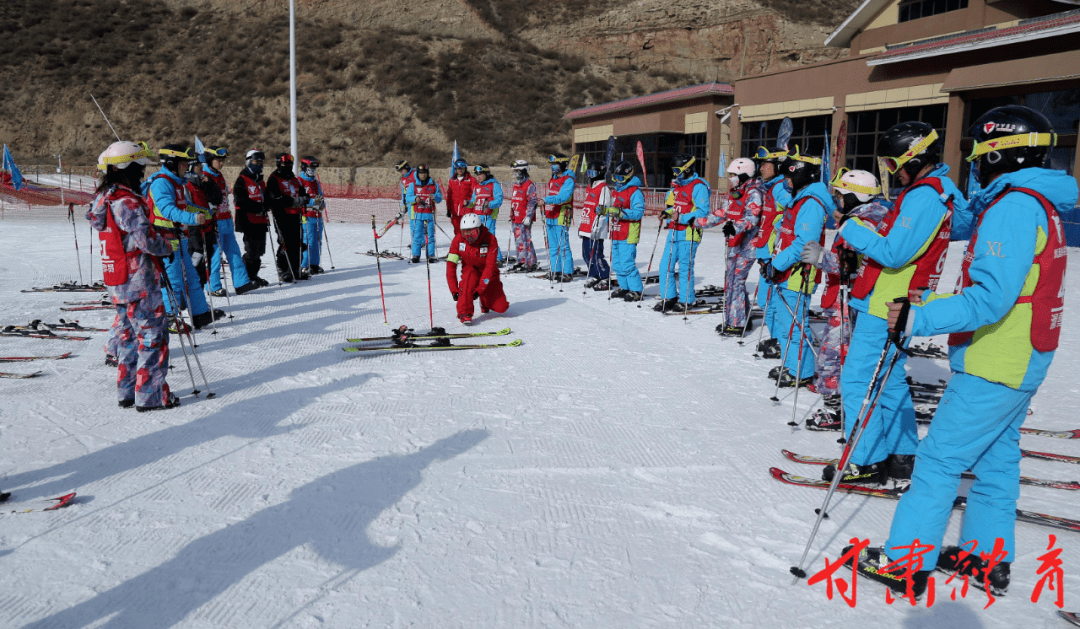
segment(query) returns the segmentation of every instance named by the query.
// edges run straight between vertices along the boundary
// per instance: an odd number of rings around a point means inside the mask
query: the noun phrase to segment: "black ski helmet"
[[[932,126],[925,122],[911,121],[897,124],[887,130],[880,138],[877,147],[877,155],[880,167],[884,168],[889,174],[896,174],[901,168],[913,178],[926,166],[935,164],[940,160],[943,144],[942,140]]]
[[[276,157],[276,167],[279,169],[287,169],[292,170],[294,163],[294,159],[292,155],[288,153],[279,153]]]
[[[677,181],[691,176],[695,174],[693,167],[696,162],[695,157],[689,154],[682,153],[675,156],[672,163],[672,170],[673,176]]]
[[[179,144],[167,144],[158,150],[159,162],[160,166],[178,176],[182,175],[187,169],[189,160],[194,159],[193,152],[188,149],[185,145]]]
[[[994,176],[1027,168],[1037,168],[1043,165],[1050,151],[1056,144],[1057,137],[1049,120],[1041,113],[1028,107],[1017,105],[1008,105],[992,109],[979,118],[973,125],[969,133],[974,140],[973,150],[967,160],[977,167],[981,186],[986,187]]]
[[[795,149],[781,165],[779,169],[781,175],[790,179],[793,191],[797,192],[820,178],[820,167],[822,162],[820,158],[801,155],[797,144]]]
[[[610,178],[613,183],[617,185],[626,185],[634,176],[634,168],[631,162],[624,160],[615,165],[612,170]]]
[[[430,178],[429,167],[425,164],[419,164],[415,170],[415,174],[418,181],[420,180],[420,174],[423,174]]]
[[[203,154],[206,163],[209,164],[212,160],[217,159],[223,160],[227,158],[229,153],[226,147],[218,146],[213,146],[205,147]]]
[[[605,162],[598,160],[592,160],[587,165],[586,174],[591,183],[595,181],[605,179],[607,174],[607,167]]]
[[[410,170],[410,166],[407,160],[402,159],[395,165],[394,169],[400,172],[404,172]]]
[[[564,153],[555,153],[548,156],[548,162],[551,167],[553,174],[558,174],[565,170],[569,164],[569,159]]]
[[[313,169],[318,168],[321,164],[317,157],[312,156],[308,155],[301,158],[301,167],[306,170],[310,168]]]

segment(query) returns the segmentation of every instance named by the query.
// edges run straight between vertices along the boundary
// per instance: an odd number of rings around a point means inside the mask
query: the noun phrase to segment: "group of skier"
[[[183,145],[169,143],[157,152],[158,171],[144,180],[146,166],[154,164],[154,153],[143,143],[117,141],[100,154],[97,165],[103,176],[87,216],[102,242],[104,280],[117,313],[106,344],[106,363],[118,367],[118,405],[144,411],[172,408],[180,404],[165,381],[169,361],[168,330],[187,335],[191,331],[178,312],[187,309],[193,327],[198,330],[225,316],[224,310],[212,308],[212,297],[229,297],[222,275],[223,258],[228,261],[234,292],[239,296],[269,283],[258,275],[270,225],[274,226],[278,243],[276,258],[279,280],[305,279],[323,271],[319,265],[324,200],[316,172],[320,162],[314,157],[304,157],[300,177],[293,175],[293,157],[285,152],[277,157],[277,169],[264,183],[262,175],[263,152],[250,150],[232,191],[237,207],[235,228],[229,200],[229,189],[221,170],[229,152],[224,147],[208,146],[199,154]],[[244,232],[244,251],[241,255],[233,230]]]

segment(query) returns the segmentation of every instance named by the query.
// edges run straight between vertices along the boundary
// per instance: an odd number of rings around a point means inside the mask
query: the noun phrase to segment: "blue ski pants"
[[[429,213],[416,213],[410,222],[412,238],[412,257],[419,257],[425,244],[425,237],[427,244],[427,257],[434,257],[436,249],[435,244],[435,225],[433,215]]]
[[[640,293],[644,290],[640,273],[636,265],[637,244],[621,240],[612,240],[612,267],[616,275],[619,286],[622,289]]]
[[[673,298],[678,299],[680,304],[693,303],[696,299],[694,288],[693,265],[699,242],[685,239],[685,231],[669,230],[659,268],[663,284],[661,291],[661,297],[666,300]],[[678,286],[676,287],[675,273],[677,269],[679,274]]]
[[[302,226],[304,242],[307,248],[302,252],[301,259],[301,268],[305,267],[320,266],[321,258],[321,247],[323,227],[323,222],[321,218],[313,217],[304,217]],[[433,237],[431,242],[434,243]]]
[[[918,446],[911,486],[903,495],[895,511],[888,540],[885,547],[890,558],[899,559],[907,553],[895,547],[910,545],[917,538],[923,544],[941,545],[963,471],[971,470],[977,477],[968,494],[959,543],[963,545],[974,539],[978,543],[973,552],[991,552],[998,538],[1002,538],[1007,556],[1003,561],[1014,562],[1016,505],[1020,490],[1020,429],[1035,391],[1020,391],[964,373],[953,373],[936,412],[927,435]],[[937,548],[924,555],[924,565],[935,566],[939,552]]]
[[[558,224],[558,219],[545,219],[545,225],[548,235],[549,257],[551,261],[551,268],[552,272],[570,275],[574,272],[573,259],[569,237],[568,227]]]
[[[594,239],[587,237],[581,237],[582,243],[581,247],[583,259],[587,265],[588,269],[588,278],[608,279],[610,273],[610,269],[605,257],[603,239]]]
[[[814,376],[814,354],[811,349],[812,337],[809,327],[808,307],[811,296],[805,294],[800,301],[798,291],[794,291],[782,286],[774,286],[771,306],[772,310],[772,322],[775,326],[774,337],[778,339],[782,353],[782,361],[789,374],[796,375],[801,379]],[[793,324],[792,312],[799,320]],[[801,362],[799,347],[802,339]],[[803,338],[803,329],[807,336]]]
[[[764,315],[762,323],[768,328],[768,334],[770,338],[779,338],[779,327],[775,320],[775,314],[772,301],[776,292],[775,286],[759,277],[756,297],[758,305],[762,308]]]
[[[919,442],[914,408],[909,388],[905,378],[907,357],[902,351],[888,380],[883,383],[880,399],[850,459],[855,465],[867,465],[885,460],[890,454],[907,455],[915,454]],[[841,388],[847,432],[850,437],[853,428],[865,418],[859,412],[867,393],[874,370],[881,355],[888,337],[888,321],[864,312],[859,312],[856,316],[848,351],[841,375]],[[890,344],[879,379],[883,379],[893,354],[899,350]]]
[[[189,306],[189,312],[194,316],[208,312],[209,310],[198,275],[190,257],[187,238],[180,238],[181,250],[173,252],[172,260],[164,259],[167,280],[172,287],[177,299],[181,301],[180,307]],[[174,306],[171,302],[167,289],[162,287],[163,302],[167,313],[172,314]],[[185,290],[185,278],[187,286]]]
[[[248,284],[250,280],[240,249],[235,238],[234,228],[232,219],[218,219],[217,223],[218,237],[218,247],[219,251],[212,256],[211,263],[210,285],[212,292],[223,288],[222,269],[222,255],[226,255],[234,288]]]

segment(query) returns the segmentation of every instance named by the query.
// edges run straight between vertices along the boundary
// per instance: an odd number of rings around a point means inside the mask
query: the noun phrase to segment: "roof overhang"
[[[941,91],[955,93],[1013,85],[1080,79],[1080,49],[1056,54],[1012,60],[991,64],[965,67],[953,69],[944,81]]]
[[[564,119],[572,120],[615,112],[635,109],[711,96],[733,96],[734,90],[730,84],[725,83],[713,82],[675,89],[637,97],[575,109],[564,115]]]
[[[878,13],[889,5],[892,0],[866,0],[825,40],[824,45],[841,48],[847,48],[856,34],[872,21]]]

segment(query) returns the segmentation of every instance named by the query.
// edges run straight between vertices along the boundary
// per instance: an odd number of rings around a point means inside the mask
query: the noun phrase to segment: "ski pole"
[[[268,234],[270,241],[275,270],[277,269],[277,246],[275,245],[273,233],[276,231],[276,225],[273,230],[268,230],[267,234]],[[281,286],[282,282],[280,272],[278,272],[278,285]],[[279,238],[280,240],[280,233]]]
[[[797,404],[801,380],[801,369],[803,353],[803,348],[806,343],[806,335],[801,333],[799,345],[795,378],[795,388],[793,404],[792,417],[788,424],[792,429],[792,433],[798,425],[795,419],[797,411]],[[803,266],[802,273],[802,280],[800,283],[800,294],[805,293],[809,282],[809,278],[808,267]],[[797,310],[795,314],[801,314],[801,310]]]
[[[759,338],[753,356],[756,359],[760,359],[758,347],[760,347],[763,337],[763,333],[766,326],[765,320],[766,320],[771,300],[771,296],[774,286],[771,282],[767,282],[768,286],[767,295],[764,309],[763,310],[763,319],[759,333]],[[761,281],[767,281],[762,277]]]
[[[271,211],[270,215],[273,226],[278,238],[278,247],[285,260],[288,271],[288,275],[292,278],[292,283],[296,284],[297,280],[296,274],[293,273],[293,268],[288,253],[285,241],[277,223],[276,218]],[[275,264],[280,270],[280,266],[277,262],[277,256],[275,251]],[[279,286],[281,282],[281,274],[279,269]]]
[[[781,356],[781,364],[778,373],[774,395],[769,399],[775,403],[779,402],[778,396],[780,381],[785,369],[784,363],[788,355],[793,334],[795,329],[796,317],[788,306],[788,310],[792,315],[792,323],[789,329],[788,338]],[[803,294],[800,292],[796,305],[796,311],[800,308]],[[778,295],[783,299],[782,289],[778,289]],[[784,299],[785,307],[787,305]]]
[[[869,421],[900,354],[905,350],[904,346],[908,339],[890,333],[877,363],[859,414],[861,416],[866,413],[861,422],[857,424],[852,437],[844,448],[823,503],[817,514],[817,518],[806,546],[797,566],[793,566],[790,571],[794,577],[792,585],[807,576],[803,567],[812,544],[822,521],[827,515],[827,508],[844,474],[843,472]],[[878,379],[890,347],[895,343],[897,347],[890,361],[889,366],[879,384]],[[876,386],[878,387],[871,403],[870,397]]]
[[[227,278],[223,271],[220,278],[230,312],[228,316],[231,320],[233,316],[231,313],[231,301],[226,280],[232,278]],[[223,249],[223,239],[219,230],[217,239],[219,247],[215,255],[224,261],[227,262],[227,256],[225,256]],[[231,276],[232,267],[230,263],[229,274]],[[235,282],[233,287],[235,291]]]
[[[190,315],[192,319],[192,329],[194,329],[194,310],[187,281],[186,268],[186,262],[188,258],[188,252],[184,246],[182,239],[181,241],[179,261],[181,271],[182,285],[182,289]],[[211,307],[210,313],[212,325],[214,329],[212,334],[216,334],[216,324],[214,314]],[[192,339],[192,348],[196,347],[195,339]]]
[[[83,278],[81,270],[81,257],[79,251],[77,235],[77,231],[74,219],[74,203],[69,203],[69,218],[71,221],[73,228],[73,232],[79,276],[79,281],[81,285],[83,282]],[[93,246],[92,240],[90,246]]]
[[[331,271],[336,268],[333,262],[332,253],[329,242],[328,231],[325,227],[326,222],[329,219],[323,220],[320,216],[318,219],[317,228],[321,230],[325,241],[328,255],[331,263]]]
[[[430,264],[431,257],[427,256],[426,268],[427,274],[427,281],[429,297],[429,329],[434,330],[433,319],[433,308],[432,293],[430,269],[431,263]],[[429,243],[426,226],[425,227],[425,254]]]
[[[197,344],[195,342],[193,334],[194,330],[193,324],[188,332],[189,339],[191,342],[192,354],[207,392],[207,399],[215,398],[215,394],[211,391],[196,351]],[[192,315],[192,319],[194,325],[194,315],[192,304],[187,286],[185,264],[186,260],[182,257],[180,261],[183,282],[183,286],[188,305]],[[215,333],[216,331],[216,325],[214,322],[214,313],[210,311],[212,325],[215,325]],[[181,253],[183,253],[183,246],[181,242]]]
[[[544,231],[545,241],[545,245],[548,251],[549,257],[549,287],[554,290],[554,284],[555,264],[548,233],[549,226],[545,219]]]
[[[664,277],[664,287],[662,295],[662,304],[666,304],[667,300],[668,287],[672,273],[673,262],[675,257],[675,247],[674,234],[676,230],[669,228],[669,239],[666,248],[669,258],[667,268]],[[666,307],[662,307],[662,312],[666,311]]]
[[[841,308],[840,314],[841,320],[841,326],[840,379],[842,380],[843,365],[846,358],[847,347],[850,339],[847,335],[847,321],[848,317],[847,304],[847,287],[843,283],[840,288]],[[841,436],[836,442],[842,444],[846,443],[846,419],[842,403],[840,407],[841,429]]]
[[[650,257],[645,277],[646,281],[651,271],[651,268],[663,226],[663,220],[662,215],[659,218],[658,229]],[[638,299],[639,303],[643,298],[644,289]]]
[[[684,292],[684,322],[688,322],[687,314],[690,301],[690,294],[693,289],[693,267],[695,259],[696,249],[692,231],[691,233],[688,271],[686,281],[686,288]],[[688,231],[693,230],[692,222],[688,227]]]
[[[209,305],[213,329],[212,335],[217,335],[215,309],[213,299],[213,291],[210,282],[210,272],[211,262],[209,257],[205,234],[202,239],[202,248],[203,260],[206,272],[206,285],[209,301]]]
[[[89,266],[88,270],[89,278],[89,285],[93,286],[93,247],[92,245],[88,248]],[[92,224],[88,224],[90,235],[90,242],[93,243],[93,229]]]
[[[811,342],[809,347],[816,360],[817,354],[813,347],[813,342],[818,340],[814,334],[812,328],[808,331],[804,329],[802,321],[797,319],[797,327],[799,328],[801,337],[806,336]],[[794,317],[794,313],[781,292],[777,294],[781,297],[781,301],[787,311]]]
[[[372,227],[375,238],[374,242],[380,290],[380,294],[382,302],[382,307],[384,314],[384,324],[388,324],[385,302],[383,283],[381,272],[381,268],[380,257],[378,249],[378,239],[379,237],[376,231],[375,215],[372,215]]]
[[[171,316],[176,327],[182,350],[192,384],[192,395],[197,397],[200,392],[196,386],[193,371],[190,366],[190,361],[187,354],[187,350],[183,338],[186,325],[179,313],[179,304],[174,290],[168,277],[163,264],[160,258],[154,257],[153,259],[159,271],[173,307],[173,312]]]

